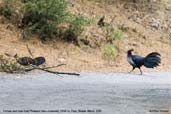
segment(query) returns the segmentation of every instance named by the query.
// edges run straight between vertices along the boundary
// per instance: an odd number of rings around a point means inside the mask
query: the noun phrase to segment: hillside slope
[[[63,41],[54,41],[42,43],[36,38],[26,41],[21,39],[21,32],[17,28],[2,17],[0,17],[0,53],[3,54],[6,52],[13,55],[17,53],[20,56],[30,56],[25,45],[28,44],[33,53],[34,56],[45,56],[47,60],[47,66],[62,63],[68,64],[57,69],[59,70],[74,71],[88,70],[93,71],[100,71],[125,72],[130,70],[131,68],[127,62],[126,57],[126,51],[131,48],[135,48],[135,53],[141,55],[145,56],[149,53],[153,51],[158,51],[162,56],[162,65],[155,70],[171,70],[171,2],[168,0],[163,1],[160,5],[154,1],[153,5],[143,8],[139,7],[140,3],[133,5],[132,3],[124,2],[119,2],[107,4],[108,3],[95,2],[95,0],[90,1],[84,0],[76,0],[71,2],[69,9],[72,12],[76,14],[81,14],[93,19],[96,22],[89,26],[88,26],[83,34],[90,43],[91,46],[82,45],[80,48],[71,43],[67,43]],[[124,37],[122,39],[113,41],[113,45],[117,46],[119,48],[119,52],[118,56],[114,59],[104,59],[101,52],[104,42],[106,38],[100,27],[96,24],[101,16],[105,15],[105,22],[110,24],[112,26],[128,28],[124,33]],[[143,70],[149,71],[150,69],[143,68]]]

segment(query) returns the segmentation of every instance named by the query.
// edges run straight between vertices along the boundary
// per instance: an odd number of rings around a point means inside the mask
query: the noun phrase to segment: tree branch
[[[29,49],[28,43],[26,46],[28,51],[32,58],[34,57],[32,53],[30,47]]]
[[[32,65],[33,68],[27,69],[25,69],[26,72],[30,71],[35,70],[35,69],[40,70],[51,73],[59,75],[58,74],[74,75],[77,76],[81,75],[78,73],[74,73],[64,72],[52,71],[47,69],[52,68],[58,67],[64,64],[60,64],[60,65],[52,67],[48,67],[42,68],[35,66]]]

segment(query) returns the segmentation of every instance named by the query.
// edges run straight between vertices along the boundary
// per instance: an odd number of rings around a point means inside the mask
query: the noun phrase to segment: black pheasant
[[[160,59],[161,55],[157,52],[153,52],[149,54],[145,57],[142,57],[138,55],[132,55],[132,51],[135,51],[133,49],[129,50],[127,52],[127,59],[129,63],[133,68],[130,72],[131,72],[136,68],[138,68],[140,71],[142,75],[142,71],[141,68],[143,65],[148,68],[153,68],[159,66],[159,65],[161,62],[161,57]]]

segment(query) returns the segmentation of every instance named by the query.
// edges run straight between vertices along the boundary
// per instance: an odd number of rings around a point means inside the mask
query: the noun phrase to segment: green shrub
[[[22,20],[21,26],[24,27],[28,27],[31,32],[34,33],[38,34],[40,36],[41,40],[46,40],[46,38],[54,38],[61,33],[59,33],[59,26],[60,24],[65,22],[65,19],[68,14],[67,9],[67,2],[66,4],[65,0],[27,0],[23,0],[24,6],[24,12],[25,10],[24,16]]]
[[[12,15],[13,9],[12,8],[13,0],[4,0],[3,3],[3,7],[1,9],[1,16],[2,14],[5,18],[10,19]]]
[[[70,18],[71,20],[69,27],[65,32],[64,37],[65,40],[69,41],[73,41],[77,42],[78,40],[78,36],[80,36],[84,30],[84,26],[85,26],[91,23],[91,20],[83,16],[79,15],[77,16],[73,16]]]
[[[119,30],[114,30],[108,33],[108,35],[111,39],[115,40],[113,39],[122,39],[123,35],[123,32],[122,31],[118,29]]]
[[[109,25],[105,25],[102,29],[106,36],[108,41],[110,42],[116,39],[122,39],[123,37],[123,32],[119,29],[115,29]]]
[[[0,14],[2,15],[13,23],[16,24],[15,22],[16,22],[20,21],[17,19],[21,18],[21,15],[19,14],[22,14],[23,8],[22,10],[23,6],[21,0],[2,0],[0,10]]]
[[[4,0],[5,7],[2,8],[1,14],[2,14],[7,18],[13,18],[15,21],[15,17],[11,17],[11,15],[12,15],[18,11],[20,19],[19,20],[13,22],[17,22],[16,24],[19,28],[23,29],[22,36],[24,38],[30,38],[29,36],[33,34],[39,35],[39,36],[42,41],[46,41],[47,39],[58,38],[64,38],[64,40],[69,41],[73,41],[77,42],[79,34],[80,36],[84,30],[84,27],[89,24],[90,24],[92,20],[80,15],[74,15],[70,14],[67,10],[68,3],[64,0]]]
[[[118,50],[115,48],[116,47],[111,44],[107,44],[103,46],[102,49],[102,53],[104,58],[111,58],[109,59],[115,58],[118,54]]]

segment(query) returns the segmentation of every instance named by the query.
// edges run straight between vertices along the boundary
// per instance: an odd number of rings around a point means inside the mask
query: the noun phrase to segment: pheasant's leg
[[[131,71],[128,73],[131,73],[135,68],[134,66]]]

